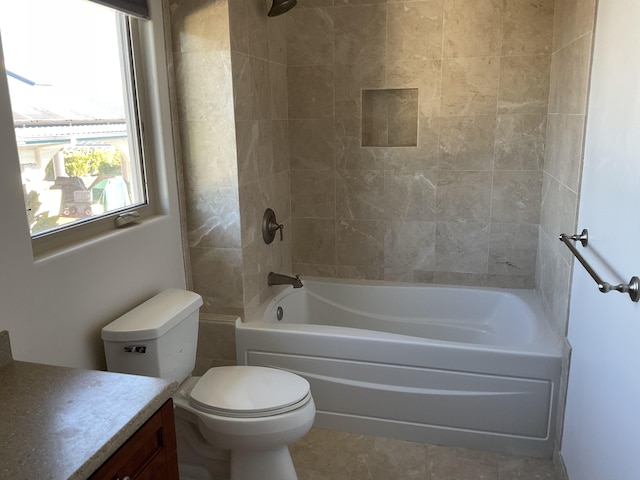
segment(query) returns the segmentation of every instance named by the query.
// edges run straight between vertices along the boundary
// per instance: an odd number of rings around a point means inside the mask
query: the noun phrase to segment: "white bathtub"
[[[288,288],[265,306],[263,317],[253,321],[235,323],[238,364],[262,365],[285,369],[301,375],[310,382],[317,409],[316,426],[423,442],[493,450],[520,455],[548,456],[553,453],[556,401],[562,358],[561,342],[555,338],[539,305],[535,292],[529,291],[345,281],[306,278],[302,289]]]

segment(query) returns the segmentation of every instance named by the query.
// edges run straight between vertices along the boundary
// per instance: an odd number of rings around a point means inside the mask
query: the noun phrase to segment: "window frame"
[[[30,235],[33,257],[38,258],[112,233],[120,228],[133,226],[159,213],[159,201],[154,146],[156,142],[152,139],[154,129],[151,125],[150,114],[153,107],[152,89],[153,79],[153,60],[144,57],[153,57],[154,48],[153,41],[149,36],[153,27],[150,20],[145,20],[114,10],[118,16],[121,56],[121,63],[127,91],[128,110],[131,114],[126,119],[130,140],[136,149],[140,163],[140,172],[145,198],[145,202],[114,210],[94,217],[90,217],[66,226],[61,226],[53,230],[38,232]]]

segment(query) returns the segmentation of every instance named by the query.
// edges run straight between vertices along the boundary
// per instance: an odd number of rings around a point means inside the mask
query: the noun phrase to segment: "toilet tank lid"
[[[159,338],[190,314],[197,310],[203,303],[202,298],[196,293],[180,289],[170,288],[160,293],[136,307],[102,328],[101,336],[104,341],[124,341],[147,340]]]

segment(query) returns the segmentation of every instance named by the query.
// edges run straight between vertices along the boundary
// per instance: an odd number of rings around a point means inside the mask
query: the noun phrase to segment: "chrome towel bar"
[[[570,250],[597,284],[599,290],[603,293],[607,293],[613,290],[623,293],[627,293],[633,302],[638,302],[640,299],[640,278],[636,276],[632,277],[628,284],[623,284],[613,285],[602,280],[571,242],[579,241],[585,248],[588,244],[588,229],[583,229],[581,233],[573,235],[562,234],[558,237]]]

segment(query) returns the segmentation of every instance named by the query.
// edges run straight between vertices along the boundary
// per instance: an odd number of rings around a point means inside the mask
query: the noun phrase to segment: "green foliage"
[[[65,170],[68,175],[73,177],[94,176],[101,174],[108,174],[121,175],[121,159],[119,151],[110,149],[92,148],[84,148],[82,149],[72,149],[64,151]]]

